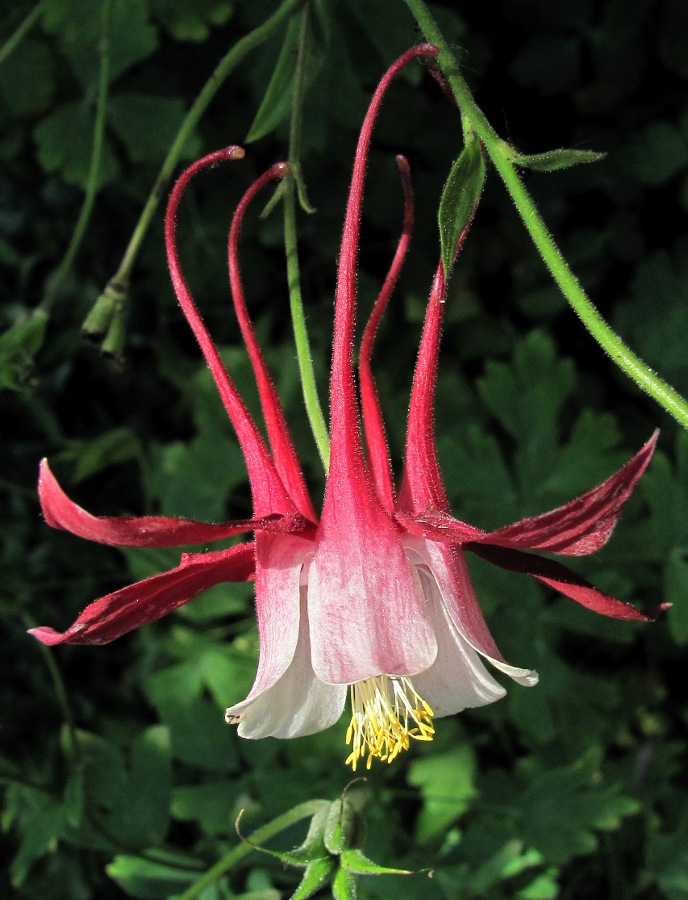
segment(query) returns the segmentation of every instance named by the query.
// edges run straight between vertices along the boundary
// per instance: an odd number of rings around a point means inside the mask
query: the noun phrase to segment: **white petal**
[[[468,708],[482,706],[498,700],[506,694],[505,689],[493,679],[483,664],[478,654],[457,632],[444,609],[436,582],[426,570],[419,568],[417,572],[434,613],[434,623],[438,646],[437,658],[430,668],[413,677],[413,686],[431,707],[436,717],[448,716]]]
[[[241,716],[238,733],[242,738],[256,739],[265,737],[290,738],[308,735],[328,728],[340,718],[346,701],[347,685],[327,685],[316,677],[312,666],[308,619],[306,612],[306,586],[301,586],[301,611],[297,646],[290,665],[278,680],[256,696],[251,696],[227,710],[227,717]]]
[[[469,645],[498,669],[523,686],[535,686],[538,682],[538,675],[534,670],[511,666],[503,657],[496,646],[483,617],[472,585],[466,562],[461,549],[442,545],[421,538],[406,537],[404,542],[409,559],[420,569],[423,563],[438,586],[445,612],[457,632]]]

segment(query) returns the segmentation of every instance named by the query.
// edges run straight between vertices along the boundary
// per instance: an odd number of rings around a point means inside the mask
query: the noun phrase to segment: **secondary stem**
[[[277,10],[261,25],[237,42],[219,63],[194,102],[179,130],[169,150],[126,249],[121,264],[110,282],[127,285],[131,271],[141,244],[176,164],[187,141],[204,112],[226,78],[248,53],[264,42],[280,24],[292,14],[305,0],[284,0]]]
[[[463,117],[471,124],[493,162],[507,189],[530,236],[558,286],[585,326],[617,365],[684,427],[688,429],[688,401],[653,372],[642,359],[632,352],[606,322],[585,292],[550,235],[532,199],[524,186],[512,161],[513,150],[497,134],[476,104],[454,56],[423,0],[404,0],[427,39],[440,49],[438,62],[453,91]]]
[[[44,0],[40,0],[30,13],[24,19],[0,49],[0,65],[7,59],[20,43],[33,26],[41,14],[44,4]]]
[[[308,335],[301,291],[296,222],[296,192],[302,193],[300,165],[300,143],[303,100],[305,89],[305,67],[309,26],[309,15],[310,7],[307,3],[303,11],[300,31],[294,84],[289,145],[289,162],[293,173],[283,182],[284,234],[291,316],[304,400],[310,425],[326,472],[329,466],[330,447],[327,426],[319,399]]]
[[[105,127],[110,65],[110,44],[109,35],[111,0],[107,0],[103,3],[99,44],[100,66],[98,90],[91,156],[84,199],[69,245],[60,264],[49,280],[45,294],[38,308],[45,311],[49,310],[71,268],[84,236],[93,207],[98,190]]]
[[[325,807],[329,807],[328,801],[322,800],[311,800],[298,805],[255,831],[250,835],[246,842],[238,845],[214,865],[190,888],[180,896],[179,900],[194,900],[209,886],[216,882],[239,861],[255,849],[254,845],[259,845],[302,819],[314,816]]]

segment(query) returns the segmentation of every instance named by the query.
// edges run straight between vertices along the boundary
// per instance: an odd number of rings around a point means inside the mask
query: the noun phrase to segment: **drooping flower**
[[[185,170],[172,191],[166,215],[166,240],[172,281],[180,303],[209,366],[245,457],[253,498],[254,518],[220,525],[164,517],[114,518],[91,516],[67,497],[43,460],[38,488],[46,522],[87,539],[118,546],[163,547],[205,543],[252,531],[255,539],[216,552],[184,554],[178,567],[95,600],[63,634],[44,626],[31,631],[43,644],[103,644],[172,611],[215,584],[254,579],[260,649],[257,676],[247,697],[227,710],[226,717],[244,738],[301,736],[325,729],[339,720],[349,692],[353,709],[346,737],[351,749],[347,762],[392,760],[414,740],[432,740],[435,718],[498,700],[505,692],[484,666],[483,659],[525,686],[537,683],[535,671],[509,665],[495,646],[477,602],[463,554],[467,549],[504,568],[526,573],[596,612],[622,619],[648,621],[658,610],[644,613],[601,592],[556,561],[526,551],[573,555],[597,552],[607,541],[624,505],[652,456],[656,434],[625,467],[599,486],[558,509],[488,533],[451,517],[436,455],[432,416],[446,280],[440,263],[433,282],[412,388],[403,477],[398,495],[394,488],[385,434],[370,365],[375,332],[395,284],[408,246],[413,216],[408,164],[398,157],[405,194],[404,226],[398,248],[364,335],[360,357],[360,410],[355,387],[353,357],[359,227],[366,162],[374,121],[389,83],[412,59],[437,56],[436,48],[421,44],[401,56],[385,74],[372,99],[359,137],[339,259],[330,390],[331,459],[321,517],[313,510],[286,421],[247,312],[238,264],[238,237],[246,208],[265,185],[289,172],[286,163],[277,163],[251,186],[237,208],[230,229],[228,255],[233,302],[257,383],[269,441],[269,450],[224,367],[185,282],[176,247],[175,224],[180,198],[196,173],[222,159],[238,159],[244,152],[235,146],[209,155]],[[358,425],[362,410],[366,453]]]

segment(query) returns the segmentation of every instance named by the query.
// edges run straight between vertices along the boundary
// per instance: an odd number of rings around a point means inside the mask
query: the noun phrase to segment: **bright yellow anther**
[[[435,731],[432,723],[433,709],[418,695],[409,677],[393,675],[379,675],[351,685],[352,717],[346,733],[346,743],[353,747],[346,761],[355,771],[359,761],[367,757],[365,766],[370,769],[374,757],[390,763],[404,750],[408,749],[411,739],[422,741],[431,741]]]

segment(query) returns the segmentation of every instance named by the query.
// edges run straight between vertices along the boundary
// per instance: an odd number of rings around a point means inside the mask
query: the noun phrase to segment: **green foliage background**
[[[113,551],[49,529],[41,519],[34,489],[38,460],[46,454],[71,495],[96,514],[158,513],[216,521],[248,515],[250,502],[241,454],[174,297],[167,274],[159,210],[133,270],[123,369],[81,339],[80,324],[117,266],[183,114],[229,47],[276,10],[276,0],[113,0],[105,139],[95,204],[80,251],[45,316],[33,316],[71,238],[88,177],[99,63],[101,0],[44,0],[33,26],[0,64],[0,352],[3,718],[0,775],[4,789],[1,888],[23,898],[178,897],[238,842],[233,823],[243,807],[245,832],[311,798],[336,799],[352,776],[344,766],[344,721],[325,733],[292,742],[238,740],[221,715],[250,688],[258,655],[251,590],[226,586],[214,589],[169,618],[104,648],[42,648],[24,632],[33,623],[66,627],[91,599],[177,563],[175,551]],[[607,549],[579,566],[598,585],[641,606],[670,601],[673,609],[652,627],[604,621],[516,575],[471,564],[487,620],[508,660],[538,669],[542,684],[529,692],[512,684],[500,703],[438,722],[437,739],[370,773],[349,792],[369,825],[365,853],[383,865],[434,873],[361,879],[360,897],[688,899],[687,649],[688,641],[688,437],[614,369],[566,306],[532,248],[493,171],[482,205],[452,279],[437,409],[439,447],[456,515],[486,529],[553,507],[604,479],[661,426],[660,448]],[[681,392],[688,393],[688,136],[686,10],[683,0],[503,0],[480,4],[445,1],[432,6],[483,108],[497,130],[526,154],[563,146],[605,151],[606,161],[557,173],[524,175],[548,224],[598,307],[637,351]],[[320,389],[326,397],[335,267],[354,144],[369,96],[386,66],[419,35],[402,0],[321,0],[303,124],[302,165],[315,214],[298,218],[304,294]],[[411,161],[418,209],[412,252],[376,351],[376,368],[396,462],[401,452],[414,354],[439,244],[435,215],[444,179],[461,146],[460,118],[419,69],[393,87],[376,131],[367,187],[359,288],[363,318],[387,267],[400,226],[401,196],[393,155],[403,151]],[[277,92],[255,121],[285,39],[286,23],[226,80],[185,148],[184,158],[252,137],[245,160],[207,174],[186,199],[180,223],[180,248],[189,279],[237,384],[256,403],[228,296],[224,245],[233,207],[252,178],[286,154],[288,131]],[[291,339],[279,211],[263,222],[252,214],[244,227],[242,261],[248,297],[315,496],[322,494],[323,475],[303,410]],[[300,875],[254,851],[200,895],[204,898],[292,896]],[[34,6],[17,0],[0,20],[0,42],[9,39]],[[281,836],[283,849],[301,842],[305,828]]]

